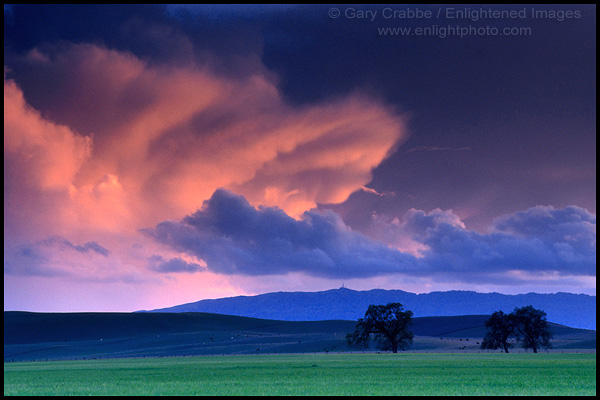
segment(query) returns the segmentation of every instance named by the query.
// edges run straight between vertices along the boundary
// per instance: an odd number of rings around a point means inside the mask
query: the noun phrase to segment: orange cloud
[[[24,172],[23,176],[27,181],[22,183],[48,190],[63,190],[69,188],[77,172],[85,160],[89,157],[91,149],[91,138],[81,136],[72,131],[69,127],[53,123],[42,118],[40,113],[27,105],[22,93],[14,81],[4,79],[4,155],[9,158],[12,166]]]
[[[243,195],[254,204],[277,205],[292,215],[298,215],[320,203],[339,203],[370,181],[372,171],[405,136],[403,118],[382,103],[359,94],[321,104],[299,107],[288,105],[265,70],[242,78],[224,77],[205,68],[150,65],[130,54],[85,44],[73,45],[59,53],[46,55],[35,50],[24,61],[32,71],[48,77],[56,91],[37,102],[59,124],[47,120],[25,103],[21,92],[14,82],[5,80],[5,151],[14,152],[19,148],[18,137],[39,137],[43,126],[55,127],[38,146],[47,158],[33,155],[26,175],[43,191],[56,184],[70,192],[63,202],[71,219],[81,221],[81,225],[121,231],[124,227],[138,229],[168,218],[176,218],[194,210],[219,187],[229,188]]]
[[[43,118],[39,112],[28,105],[24,99],[23,94],[14,81],[4,79],[4,193],[5,243],[15,243],[24,238],[41,239],[47,235],[60,234],[55,229],[50,233],[47,228],[60,226],[65,220],[63,205],[70,200],[68,194],[71,189],[76,176],[85,161],[90,158],[92,142],[90,138],[78,134],[66,126],[54,123]]]
[[[29,274],[32,279],[50,279],[55,276],[80,282],[115,282],[160,285],[162,295],[193,285],[194,290],[183,290],[177,300],[194,300],[200,289],[208,293],[241,293],[220,275],[207,271],[190,277],[160,276],[148,269],[149,260],[162,260],[170,264],[159,268],[202,265],[203,260],[189,260],[141,235],[138,230],[192,213],[219,188],[229,189],[244,196],[254,205],[278,206],[290,215],[297,216],[321,203],[339,203],[371,180],[371,171],[406,137],[403,117],[381,102],[359,93],[332,101],[304,106],[292,106],[285,101],[269,72],[261,69],[241,77],[225,76],[211,70],[191,65],[179,66],[151,64],[127,53],[87,44],[66,46],[54,52],[33,51],[22,60],[24,81],[19,83],[4,76],[5,182],[5,232],[11,232],[4,245],[12,252],[9,278],[16,281]],[[76,247],[92,241],[111,252],[109,256],[77,251]],[[32,89],[24,77],[45,77]],[[35,249],[39,259],[23,256],[22,249]],[[202,282],[213,282],[216,287],[201,289]],[[65,242],[47,242],[51,236],[63,238]]]

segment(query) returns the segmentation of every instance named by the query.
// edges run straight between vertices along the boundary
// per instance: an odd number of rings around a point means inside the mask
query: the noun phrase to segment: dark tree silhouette
[[[514,315],[516,330],[515,334],[518,340],[522,341],[524,349],[532,348],[535,354],[540,347],[548,348],[552,348],[550,341],[552,334],[548,326],[545,312],[534,308],[532,305],[520,308],[515,308],[512,314]]]
[[[481,349],[494,349],[503,348],[506,353],[509,353],[509,348],[513,346],[508,340],[515,330],[515,317],[511,314],[505,314],[501,311],[497,311],[492,314],[491,318],[486,321],[485,324],[487,331],[486,335],[481,345]]]
[[[481,345],[481,349],[494,349],[503,348],[506,353],[509,353],[508,348],[513,346],[508,341],[510,337],[515,337],[517,340],[522,342],[522,347],[526,349],[532,348],[535,354],[540,347],[551,348],[550,338],[553,337],[546,320],[546,313],[530,305],[525,307],[517,308],[509,314],[505,314],[501,311],[495,312],[486,322],[487,333]]]
[[[409,310],[404,310],[403,305],[399,303],[389,303],[386,305],[370,305],[364,317],[358,320],[355,331],[346,335],[347,342],[351,346],[362,348],[368,347],[372,334],[378,343],[378,347],[385,351],[391,350],[393,353],[397,353],[398,349],[405,350],[412,343],[413,335],[407,328],[412,320],[413,313]]]

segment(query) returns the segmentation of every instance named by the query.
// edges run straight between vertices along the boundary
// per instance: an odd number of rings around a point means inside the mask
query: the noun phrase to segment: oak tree
[[[510,314],[505,314],[501,311],[495,312],[486,322],[487,333],[481,345],[481,349],[494,349],[503,348],[506,353],[508,353],[508,348],[513,344],[509,342],[509,338],[513,337],[522,342],[522,347],[526,349],[532,348],[534,353],[537,353],[539,348],[543,347],[548,348],[552,347],[550,341],[552,334],[547,323],[545,312],[534,308],[532,305],[519,308],[515,308]]]
[[[386,305],[370,305],[367,310],[364,317],[358,320],[355,331],[346,335],[348,344],[359,348],[367,348],[372,336],[378,344],[379,348],[385,351],[391,350],[393,353],[397,353],[398,349],[405,350],[412,343],[413,333],[408,330],[413,314],[411,310],[404,310],[402,303],[389,303]]]
[[[552,334],[548,326],[545,312],[534,308],[534,307],[530,305],[525,307],[515,309],[512,314],[514,315],[516,330],[515,335],[519,341],[522,341],[523,348],[527,349],[531,348],[535,354],[540,347],[548,348],[552,348],[550,341]]]
[[[515,332],[515,321],[512,314],[504,314],[501,310],[493,313],[491,317],[485,323],[487,330],[486,336],[485,336],[481,345],[481,349],[490,349],[495,350],[501,347],[507,353],[509,353],[509,348],[514,346],[509,341],[510,336]]]

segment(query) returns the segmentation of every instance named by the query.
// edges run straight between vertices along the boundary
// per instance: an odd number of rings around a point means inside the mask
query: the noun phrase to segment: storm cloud
[[[192,273],[205,270],[205,268],[200,265],[196,263],[189,263],[179,258],[174,258],[166,259],[159,255],[153,255],[148,260],[148,268],[154,271],[164,273]]]
[[[179,221],[163,221],[154,228],[143,230],[146,234],[178,251],[191,254],[205,261],[209,270],[222,274],[265,275],[303,272],[309,275],[333,278],[370,277],[397,274],[416,276],[434,275],[441,279],[457,281],[515,280],[514,273],[518,271],[528,274],[554,274],[574,276],[595,276],[595,216],[580,207],[570,207],[560,210],[540,206],[499,218],[490,233],[484,234],[467,229],[457,216],[450,211],[435,210],[429,213],[419,210],[410,210],[402,218],[393,220],[388,227],[389,238],[404,236],[420,246],[412,253],[381,240],[377,240],[349,228],[338,215],[330,211],[307,210],[298,221],[276,207],[254,207],[241,196],[219,188],[201,209]]]
[[[208,199],[201,209],[180,221],[163,221],[154,228],[143,230],[160,242],[171,246],[178,251],[187,252],[206,261],[208,268],[214,272],[225,274],[264,275],[302,272],[321,277],[366,277],[399,272],[414,265],[414,257],[399,252],[380,242],[374,241],[359,233],[351,231],[336,213],[325,211],[309,211],[304,213],[300,220],[296,220],[277,207],[264,207],[254,208],[245,198],[220,188]]]
[[[430,36],[406,40],[376,35],[377,27],[354,19],[328,17],[329,6],[149,5],[38,5],[4,6],[4,184],[5,310],[92,311],[147,309],[208,298],[282,290],[324,290],[343,283],[367,290],[376,287],[422,292],[459,289],[509,292],[563,290],[595,294],[595,162],[595,6],[569,6],[583,17],[556,25],[552,20],[527,21],[535,34],[530,37],[474,37],[457,40]],[[442,12],[446,6],[430,5],[425,8]],[[383,26],[393,27],[398,21],[380,21]],[[415,19],[408,27],[423,25]],[[379,11],[388,6],[367,6]]]
[[[408,137],[405,115],[381,98],[357,89],[344,95],[299,105],[290,103],[282,92],[279,77],[264,66],[259,56],[262,38],[250,27],[231,30],[216,20],[207,27],[203,20],[192,23],[183,15],[175,16],[163,7],[12,7],[5,11],[4,127],[4,175],[5,281],[16,282],[18,277],[42,277],[72,282],[118,280],[143,281],[142,274],[154,285],[162,273],[198,272],[203,265],[160,247],[137,230],[191,213],[220,186],[238,192],[255,205],[277,206],[295,218],[320,203],[339,203],[372,180],[372,171]],[[187,273],[185,293],[175,288],[174,293],[187,296],[212,292],[211,279],[226,293],[233,293],[229,282],[204,273],[201,283],[193,288]],[[24,298],[17,285],[8,282],[9,298]],[[50,244],[51,237],[61,237],[74,246]],[[160,289],[165,294],[177,282],[165,279]],[[231,35],[219,35],[218,44],[211,33],[229,31]],[[102,243],[107,253],[92,243]],[[95,30],[83,21],[94,21]]]
[[[595,217],[583,209],[572,207],[561,210],[555,210],[551,207],[535,207],[519,214],[519,231],[494,231],[488,234],[482,234],[449,224],[440,224],[437,229],[430,229],[422,243],[429,248],[422,253],[431,269],[444,273],[466,273],[479,274],[484,277],[490,274],[512,271],[525,271],[531,273],[544,273],[555,272],[562,275],[596,276]],[[575,223],[584,235],[577,237],[573,235],[572,226],[565,225],[551,216],[544,224],[551,234],[537,230],[540,222],[536,217],[540,211],[550,214],[584,214],[591,221],[580,221]],[[502,217],[495,225],[506,228],[504,222],[513,220],[518,214]]]

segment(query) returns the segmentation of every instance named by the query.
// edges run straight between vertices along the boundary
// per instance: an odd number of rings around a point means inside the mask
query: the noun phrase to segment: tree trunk
[[[509,353],[507,344],[505,343],[503,343],[503,345],[505,353]]]

